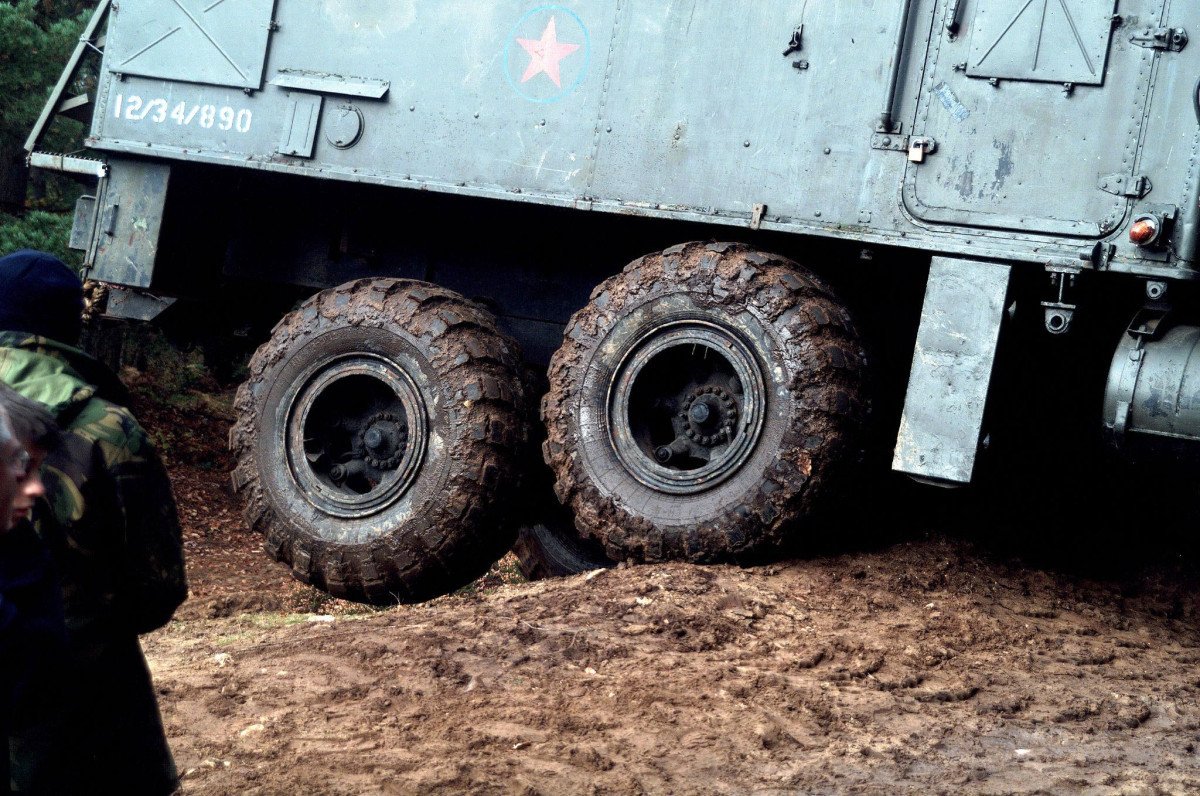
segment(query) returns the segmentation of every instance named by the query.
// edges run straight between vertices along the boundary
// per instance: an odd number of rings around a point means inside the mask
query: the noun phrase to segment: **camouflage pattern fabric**
[[[45,339],[0,331],[0,378],[23,394],[48,406],[65,433],[59,450],[48,456],[44,476],[54,521],[40,520],[37,528],[56,557],[64,585],[64,609],[71,631],[95,625],[143,633],[163,625],[187,594],[180,533],[174,500],[166,473],[148,437],[127,409],[100,395],[105,386],[120,399],[128,400],[123,388],[108,374],[108,385],[95,386],[79,370],[98,371],[101,366],[81,351]]]
[[[163,625],[187,594],[180,530],[168,477],[148,437],[127,409],[128,395],[113,374],[80,350],[43,338],[15,332],[0,332],[0,378],[19,392],[48,406],[63,432],[59,449],[48,455],[43,475],[51,511],[41,512],[35,525],[58,566],[74,668],[71,682],[64,684],[71,707],[56,743],[70,748],[91,782],[110,782],[126,793],[170,793],[178,779],[167,745],[148,672],[135,635]],[[22,765],[46,757],[39,753],[50,739],[10,735],[13,785],[34,782],[34,771],[23,771]]]

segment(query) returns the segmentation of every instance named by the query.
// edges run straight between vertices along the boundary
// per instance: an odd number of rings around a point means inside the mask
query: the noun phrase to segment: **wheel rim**
[[[690,319],[658,327],[641,337],[631,348],[615,371],[608,395],[608,426],[614,451],[622,465],[642,484],[658,491],[673,494],[691,494],[707,490],[736,473],[751,455],[759,438],[766,409],[766,395],[762,370],[750,347],[737,332],[708,322]]]
[[[283,425],[289,474],[297,489],[313,507],[329,515],[346,518],[368,516],[386,509],[404,494],[416,479],[425,450],[428,429],[426,405],[416,385],[404,370],[384,358],[366,354],[353,354],[320,363],[301,378],[286,407],[287,417]]]

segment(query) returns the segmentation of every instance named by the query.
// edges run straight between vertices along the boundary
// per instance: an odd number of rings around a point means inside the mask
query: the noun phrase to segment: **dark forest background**
[[[82,255],[67,248],[74,202],[83,189],[72,180],[39,172],[31,174],[25,164],[24,143],[80,37],[96,3],[73,0],[0,0],[0,255],[22,248],[34,248],[51,252],[77,268]],[[44,151],[67,153],[81,151],[86,130],[84,123],[58,116],[38,146]],[[95,57],[89,59],[65,95],[95,94]]]

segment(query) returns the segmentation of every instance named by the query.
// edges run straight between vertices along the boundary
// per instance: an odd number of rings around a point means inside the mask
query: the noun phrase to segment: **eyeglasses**
[[[9,458],[8,465],[13,473],[18,479],[25,479],[29,474],[31,466],[31,457],[28,451],[23,448],[18,448]]]

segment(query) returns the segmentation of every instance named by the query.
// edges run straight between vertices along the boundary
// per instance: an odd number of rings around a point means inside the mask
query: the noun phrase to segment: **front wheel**
[[[864,392],[865,357],[848,312],[820,280],[793,262],[733,244],[690,243],[638,260],[594,290],[590,303],[573,317],[550,366],[550,391],[541,405],[548,432],[543,455],[555,472],[557,496],[573,509],[579,531],[602,542],[609,557],[629,560],[748,561],[777,550],[803,532],[803,522],[861,454],[867,407]]]
[[[264,536],[267,552],[290,565],[296,577],[339,597],[378,604],[419,601],[467,584],[509,548],[514,536],[499,519],[518,476],[517,459],[527,437],[517,344],[499,332],[491,314],[449,290],[410,280],[366,279],[321,292],[286,317],[252,359],[250,379],[239,389],[235,405],[239,416],[229,440],[238,460],[233,483],[247,493],[246,518]]]

